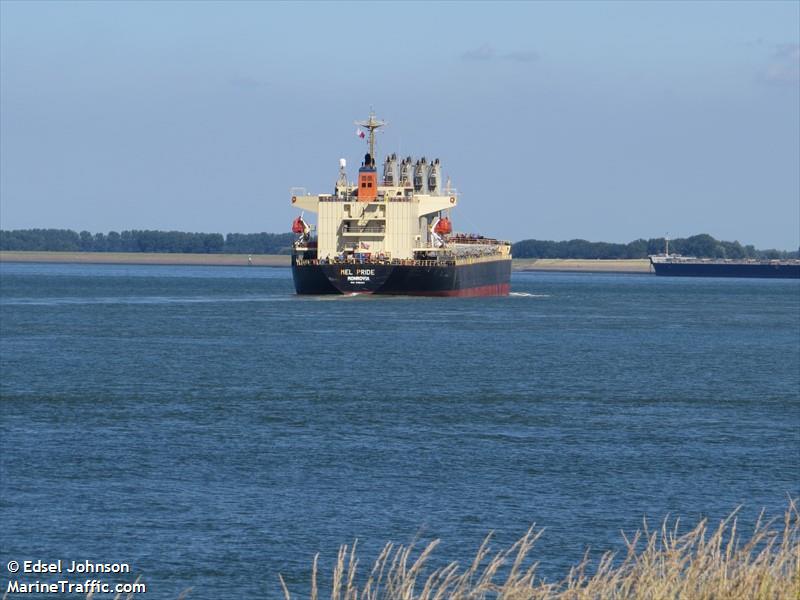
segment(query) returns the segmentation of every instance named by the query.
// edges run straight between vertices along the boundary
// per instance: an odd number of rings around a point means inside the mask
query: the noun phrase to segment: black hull
[[[296,293],[301,294],[344,294],[357,293],[397,295],[448,296],[498,296],[509,295],[510,289],[511,259],[503,259],[463,264],[397,264],[375,263],[319,264],[298,264],[293,257],[292,270]]]
[[[800,279],[800,265],[791,264],[747,263],[657,263],[653,263],[656,275],[663,276],[708,277],[772,278],[791,279]]]

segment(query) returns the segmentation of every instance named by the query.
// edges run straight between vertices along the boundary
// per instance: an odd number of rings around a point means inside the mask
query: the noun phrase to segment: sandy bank
[[[289,267],[291,258],[286,255],[206,254],[148,253],[107,253],[85,252],[29,252],[5,251],[0,253],[0,262],[84,263],[89,264],[137,264],[227,266],[247,266],[251,255],[253,266],[270,267]],[[650,265],[648,259],[624,260],[531,259],[513,259],[513,269],[517,271],[613,272],[626,273],[650,273]]]
[[[650,259],[632,259],[618,260],[588,259],[514,259],[513,269],[519,271],[556,271],[579,272],[604,272],[627,273],[651,273]]]

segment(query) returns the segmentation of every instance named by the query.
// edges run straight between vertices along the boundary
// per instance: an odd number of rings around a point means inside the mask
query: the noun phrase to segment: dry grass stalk
[[[536,576],[538,563],[530,561],[533,547],[543,531],[532,528],[510,548],[492,554],[489,535],[479,548],[473,561],[464,570],[455,562],[429,572],[426,566],[439,541],[435,540],[423,548],[414,559],[415,545],[403,546],[386,545],[377,558],[365,582],[358,586],[356,547],[341,546],[332,576],[331,600],[575,600],[680,599],[703,600],[721,599],[732,600],[776,599],[797,600],[800,596],[800,515],[796,501],[790,500],[781,527],[776,529],[776,521],[765,521],[762,512],[749,539],[743,540],[738,528],[736,511],[712,530],[705,519],[687,533],[680,534],[678,519],[671,524],[666,518],[660,528],[650,532],[647,523],[630,539],[623,535],[626,548],[623,558],[611,553],[602,554],[595,566],[587,553],[561,582],[549,583]],[[310,600],[318,600],[318,554],[313,563]],[[281,577],[285,600],[295,600]]]

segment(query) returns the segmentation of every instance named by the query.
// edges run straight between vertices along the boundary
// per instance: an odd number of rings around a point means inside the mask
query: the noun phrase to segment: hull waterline
[[[297,294],[348,294],[359,293],[385,295],[441,296],[446,297],[504,296],[510,293],[511,259],[499,259],[461,264],[401,264],[367,263],[321,264],[293,261],[292,270],[295,287]]]
[[[652,262],[656,275],[663,276],[702,277],[755,278],[786,279],[800,279],[800,264],[762,263],[735,263],[691,262],[654,262]]]

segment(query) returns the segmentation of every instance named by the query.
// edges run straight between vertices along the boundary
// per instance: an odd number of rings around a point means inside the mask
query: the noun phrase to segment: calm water
[[[285,269],[1,264],[0,295],[2,419],[0,423],[0,581],[5,585],[8,559],[125,561],[150,584],[146,599],[174,599],[182,588],[194,586],[193,598],[278,598],[278,571],[299,590],[318,551],[327,570],[340,544],[359,538],[364,568],[384,542],[442,537],[441,558],[468,559],[488,530],[496,530],[500,545],[517,538],[534,522],[548,529],[537,548],[543,574],[559,578],[589,545],[596,552],[621,546],[620,530],[633,531],[643,519],[677,512],[690,523],[703,516],[719,518],[743,503],[743,518],[752,520],[763,506],[775,516],[800,489],[800,281],[689,280],[630,275],[514,274],[512,297],[496,299],[300,298],[293,296],[290,272]]]

